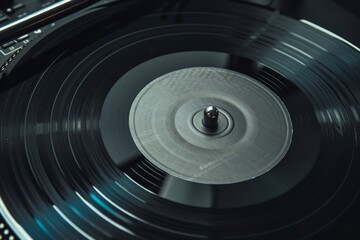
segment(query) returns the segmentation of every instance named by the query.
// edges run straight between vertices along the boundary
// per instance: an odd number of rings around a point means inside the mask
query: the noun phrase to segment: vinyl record
[[[15,234],[21,238],[46,239],[150,239],[158,240],[201,239],[327,239],[331,236],[353,239],[359,235],[360,153],[359,145],[360,53],[353,47],[305,23],[285,16],[276,11],[235,1],[148,1],[134,7],[120,3],[94,9],[62,21],[45,36],[37,39],[21,51],[6,70],[0,91],[0,147],[1,151],[0,190],[2,214],[13,222]],[[216,107],[218,120],[214,129],[204,124],[206,107]]]

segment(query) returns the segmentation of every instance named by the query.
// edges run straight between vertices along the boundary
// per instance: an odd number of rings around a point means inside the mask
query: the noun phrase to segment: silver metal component
[[[191,124],[187,125],[192,129],[208,136],[212,136],[217,138],[222,137],[223,137],[231,132],[233,128],[234,124],[232,116],[226,111],[225,110],[220,108],[215,108],[218,110],[217,117],[217,123],[216,127],[212,128],[209,128],[204,125],[204,110],[202,109],[198,111],[193,115],[192,120],[192,126]],[[242,121],[237,121],[241,124],[246,125],[241,122]]]
[[[5,205],[0,195],[0,215],[4,218],[5,222],[9,224],[10,225],[13,232],[21,239],[28,240],[32,240],[32,239],[19,223],[17,222],[11,214],[10,212]]]
[[[56,3],[42,9],[38,11],[28,15],[25,17],[15,21],[0,28],[0,32],[2,32],[8,29],[19,25],[25,22],[36,18],[37,17],[42,15],[53,10],[72,2],[72,0],[63,0],[61,1]]]
[[[215,106],[209,106],[205,108],[204,112],[203,125],[208,128],[212,128],[211,129],[217,128],[218,124],[219,111],[218,110]]]

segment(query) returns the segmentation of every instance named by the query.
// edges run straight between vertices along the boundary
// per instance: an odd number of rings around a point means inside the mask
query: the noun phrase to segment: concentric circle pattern
[[[232,71],[218,68],[196,67],[198,68],[186,68],[166,74],[150,82],[137,96],[131,106],[129,117],[129,125],[132,138],[140,152],[154,165],[173,176],[189,181],[206,184],[228,184],[241,182],[255,178],[267,172],[280,162],[288,150],[290,145],[293,131],[290,117],[284,105],[278,97],[263,85],[256,80]],[[210,103],[220,108],[219,129],[224,122],[223,132],[212,135],[205,134],[197,129],[193,122],[198,122],[202,125],[203,111]],[[103,114],[113,115],[111,113],[103,112]]]
[[[6,80],[1,87],[0,100],[0,196],[9,213],[33,239],[152,239],[156,240],[203,239],[327,239],[359,220],[360,164],[360,53],[344,43],[300,22],[270,10],[234,1],[193,0],[183,2],[180,6],[161,1],[146,1],[135,9],[123,9],[122,4],[115,4],[110,8],[99,8],[63,25],[22,51],[9,68]],[[158,168],[142,155],[134,142],[129,129],[129,112],[135,97],[151,81],[170,72],[190,67],[209,67],[227,69],[249,76],[264,85],[280,98],[290,115],[293,131],[292,141],[284,157],[274,168],[258,177],[239,183],[214,185],[192,182],[174,176]],[[267,150],[255,153],[264,156]],[[115,94],[109,94],[116,87]]]

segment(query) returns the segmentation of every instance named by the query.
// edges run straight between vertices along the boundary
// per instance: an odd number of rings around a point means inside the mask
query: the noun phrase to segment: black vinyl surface
[[[166,1],[152,1],[124,11],[123,6],[114,4],[111,9],[99,8],[57,28],[53,32],[24,49],[12,63],[0,88],[0,196],[15,219],[35,239],[152,239],[156,240],[199,239],[327,239],[334,237],[358,240],[360,220],[359,204],[360,184],[360,53],[346,44],[296,20],[283,16],[278,12],[235,1],[192,0],[176,5]],[[178,179],[158,169],[142,156],[132,140],[128,124],[130,106],[136,96],[147,83],[164,74],[187,67],[215,67],[229,69],[251,76],[269,88],[282,99],[290,113],[294,129],[292,145],[280,164],[262,176],[242,183],[222,185],[197,184]],[[110,104],[122,110],[115,115],[105,116],[111,127],[101,121],[105,98],[115,83],[122,86]],[[173,190],[170,195],[161,195],[164,185]]]

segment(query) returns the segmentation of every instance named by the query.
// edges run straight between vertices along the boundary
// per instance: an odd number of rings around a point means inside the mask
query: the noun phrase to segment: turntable
[[[354,1],[258,1],[213,0],[133,1],[39,1],[22,1],[24,15],[6,12],[21,2],[10,2],[2,11],[8,22],[0,23],[1,54],[0,107],[0,239],[152,239],[156,240],[205,239],[217,240],[244,239],[359,239],[360,232],[360,35],[356,28],[360,23],[359,4]]]

